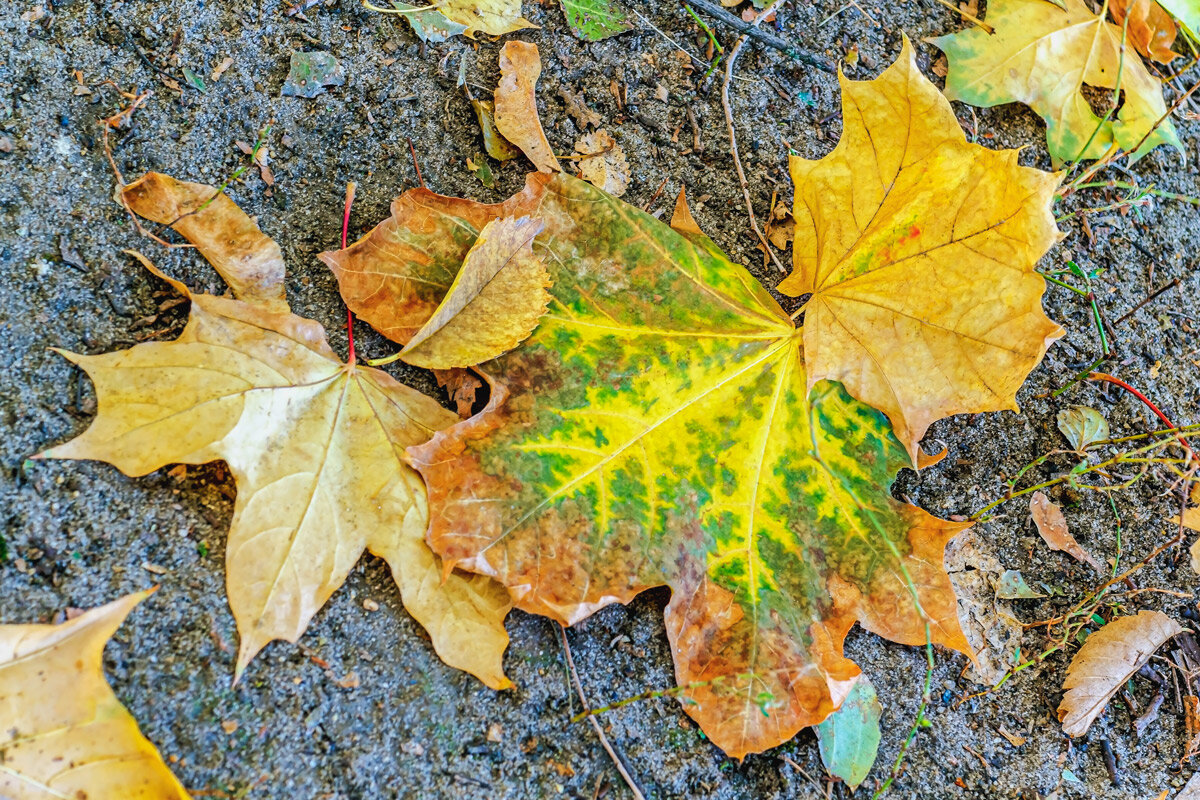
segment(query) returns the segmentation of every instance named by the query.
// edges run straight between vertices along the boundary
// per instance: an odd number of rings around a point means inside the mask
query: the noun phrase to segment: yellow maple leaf
[[[50,798],[120,798],[124,800],[186,800],[189,796],[108,685],[103,674],[102,655],[106,643],[136,605],[151,594],[153,590],[131,594],[58,625],[0,625],[0,789],[0,796],[9,800],[46,800]]]
[[[1016,409],[1015,392],[1062,329],[1046,317],[1039,304],[1045,285],[1033,266],[1058,237],[1050,205],[1059,177],[1017,165],[1017,151],[993,151],[967,142],[947,100],[920,73],[907,38],[900,58],[875,80],[858,82],[841,77],[845,123],[841,139],[832,153],[817,162],[793,156],[789,166],[795,186],[794,271],[777,288],[788,295],[813,294],[804,308],[803,343],[810,387],[825,379],[841,381],[854,397],[886,413],[916,464],[919,441],[932,422],[957,413]]]
[[[1100,157],[1114,145],[1129,153],[1132,162],[1160,144],[1169,144],[1184,152],[1162,98],[1161,84],[1151,75],[1132,47],[1123,47],[1123,29],[1095,14],[1080,0],[1064,0],[1063,7],[1041,0],[993,0],[988,6],[986,22],[996,30],[993,36],[978,27],[930,40],[947,54],[950,68],[945,91],[948,98],[986,107],[1019,101],[1029,106],[1046,121],[1048,150],[1055,164]],[[1119,83],[1124,102],[1110,120],[1098,117],[1082,90],[1085,85],[1102,89],[1116,89]]]

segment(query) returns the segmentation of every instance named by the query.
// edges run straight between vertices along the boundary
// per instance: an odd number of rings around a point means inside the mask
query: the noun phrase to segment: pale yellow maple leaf
[[[441,583],[441,566],[423,542],[428,514],[422,479],[403,461],[404,450],[458,420],[436,402],[379,371],[336,359],[318,322],[233,299],[190,293],[181,283],[169,281],[193,303],[188,325],[176,341],[144,343],[127,350],[92,356],[61,353],[89,373],[97,393],[98,416],[81,436],[44,452],[44,457],[100,459],[135,477],[172,463],[198,464],[224,459],[239,489],[227,546],[227,591],[241,637],[237,673],[272,639],[296,640],[367,549],[388,561],[407,609],[428,629],[440,658],[497,688],[509,685],[500,665],[507,638],[502,622],[509,607],[507,594],[495,583],[459,574]]]
[[[154,590],[129,595],[58,625],[0,625],[0,755],[0,796],[8,800],[49,800],[53,798],[84,798],[134,800],[187,800],[188,795],[106,682],[103,672],[102,656],[105,645],[135,606]]]

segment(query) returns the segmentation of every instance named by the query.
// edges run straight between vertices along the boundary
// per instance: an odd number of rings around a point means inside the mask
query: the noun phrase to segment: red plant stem
[[[421,188],[423,189],[427,188],[423,180],[418,161],[415,153],[415,149],[411,137],[407,137],[407,141],[409,146],[414,168]]]
[[[347,249],[348,228],[352,206],[356,190],[355,182],[348,182],[346,189],[344,212],[341,235],[341,249]],[[347,306],[348,359],[347,363],[353,365],[356,360],[355,342],[353,329],[354,319],[353,313]]]
[[[1119,378],[1105,373],[1092,372],[1088,379],[1108,382],[1120,387],[1131,393],[1148,407],[1168,428],[1176,428],[1174,424],[1153,402],[1137,389]],[[1177,439],[1188,455],[1190,460],[1196,460],[1196,456],[1185,439],[1181,436]]]

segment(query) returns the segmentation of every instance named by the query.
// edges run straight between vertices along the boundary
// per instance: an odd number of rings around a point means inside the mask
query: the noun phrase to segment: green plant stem
[[[1005,496],[988,504],[968,517],[969,521],[979,521],[985,518],[986,513],[992,509],[1009,500],[1072,480],[1076,477],[1112,467],[1125,462],[1130,458],[1176,443],[1178,437],[1187,437],[1200,434],[1200,426],[1189,426],[1171,431],[1174,435],[1134,450],[1117,454],[1105,460],[1089,466],[1078,473],[1069,473],[1018,491],[1010,490]]]

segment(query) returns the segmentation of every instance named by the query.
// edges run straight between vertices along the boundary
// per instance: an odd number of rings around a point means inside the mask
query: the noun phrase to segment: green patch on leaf
[[[435,43],[445,42],[451,37],[462,34],[467,30],[467,26],[450,20],[439,11],[434,8],[422,8],[405,3],[398,0],[392,0],[392,4],[395,9],[406,12],[402,16],[407,20],[416,36],[424,42]]]
[[[598,41],[612,37],[633,29],[633,25],[624,10],[610,0],[561,0],[561,4],[569,26],[576,36],[586,41]]]
[[[344,71],[338,59],[328,52],[317,51],[313,52],[292,52],[289,73],[282,90],[282,96],[294,96],[312,99],[323,93],[328,86],[341,85],[345,82]]]

